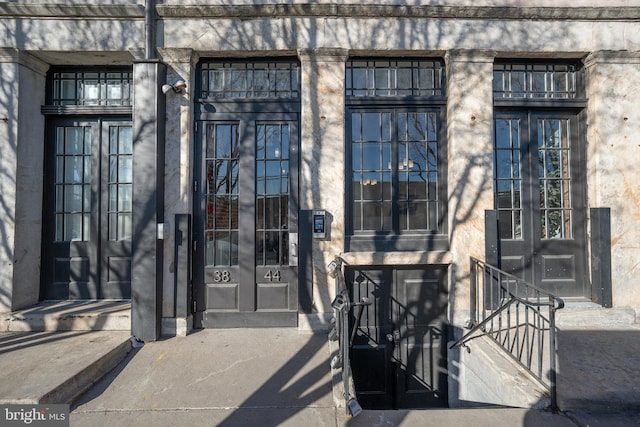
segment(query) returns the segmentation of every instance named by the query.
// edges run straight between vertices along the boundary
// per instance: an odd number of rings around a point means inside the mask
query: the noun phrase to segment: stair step
[[[568,303],[564,308],[556,312],[556,323],[559,329],[573,328],[578,327],[588,327],[598,329],[609,329],[622,326],[632,325],[636,324],[636,309],[629,307],[604,308],[598,305],[591,303]]]
[[[100,330],[111,331],[131,331],[131,304],[129,300],[81,300],[79,301],[45,301],[28,308],[0,315],[0,331],[15,332],[74,331]]]

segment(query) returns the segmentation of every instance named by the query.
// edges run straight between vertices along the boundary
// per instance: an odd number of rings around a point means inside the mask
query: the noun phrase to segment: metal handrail
[[[338,353],[331,362],[332,368],[342,367],[343,395],[345,402],[345,415],[355,417],[361,413],[362,409],[357,400],[355,394],[355,389],[353,395],[351,392],[352,373],[349,355],[349,351],[352,346],[362,315],[364,307],[372,304],[368,299],[363,297],[361,301],[357,302],[351,302],[342,267],[343,262],[341,258],[336,256],[332,262],[328,265],[329,274],[335,279],[335,290],[336,296],[331,304],[334,311],[335,320],[334,329],[330,331],[330,339],[333,337],[338,341],[339,347]],[[349,331],[349,314],[354,307],[358,307],[358,313],[351,334]]]
[[[491,338],[516,361],[527,370],[549,390],[552,410],[557,410],[556,378],[556,337],[555,312],[564,307],[564,300],[498,268],[472,257],[470,257],[470,309],[471,317],[468,326],[470,330],[449,348],[467,347],[466,343],[479,336],[485,335]],[[548,345],[548,360],[544,357],[545,345]],[[548,369],[548,378],[544,379],[545,369]],[[482,277],[482,286],[478,283]],[[482,335],[476,334],[482,330]]]

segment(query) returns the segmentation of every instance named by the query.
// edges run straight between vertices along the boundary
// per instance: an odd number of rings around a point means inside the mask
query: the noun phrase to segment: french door
[[[44,299],[72,299],[131,298],[131,256],[133,179],[132,160],[133,143],[131,122],[127,120],[73,119],[62,119],[51,122],[46,147],[46,188],[43,254],[43,283],[42,295]]]
[[[524,111],[520,112],[498,112],[495,119],[494,172],[494,186],[495,202],[498,213],[498,228],[502,269],[512,273],[535,285],[556,295],[566,297],[584,297],[588,295],[586,275],[586,201],[584,192],[585,172],[584,148],[580,143],[577,115],[571,113]]]
[[[345,278],[355,302],[365,297],[373,304],[364,308],[359,319],[357,310],[350,315],[350,330],[356,329],[351,336],[352,344],[350,355],[355,387],[359,402],[367,409],[396,409],[445,407],[447,403],[447,364],[446,347],[448,326],[446,317],[448,302],[445,266],[426,266],[419,268],[367,266],[345,268]]]
[[[194,267],[196,309],[203,327],[297,326],[298,292],[298,196],[298,125],[297,114],[275,114],[241,113],[228,115],[216,114],[216,119],[199,122],[199,156],[196,185],[196,260]]]

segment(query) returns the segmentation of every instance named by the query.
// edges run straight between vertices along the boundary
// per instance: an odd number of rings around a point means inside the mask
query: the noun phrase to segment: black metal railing
[[[556,338],[555,311],[564,307],[564,303],[562,299],[536,287],[513,275],[499,269],[475,258],[470,257],[470,314],[469,331],[450,348],[466,347],[466,343],[479,336],[485,335],[490,337],[516,361],[525,368],[550,392],[551,409],[557,409],[556,384]]]
[[[371,304],[369,300],[363,297],[361,301],[355,303],[351,301],[342,268],[343,262],[341,258],[336,256],[332,262],[328,265],[328,270],[331,277],[335,279],[335,292],[336,296],[332,302],[332,307],[334,310],[335,321],[332,328],[329,333],[329,339],[338,341],[339,347],[338,354],[334,356],[331,361],[331,367],[335,369],[342,368],[343,396],[345,403],[345,415],[355,417],[361,413],[362,409],[357,400],[355,394],[355,389],[353,385],[350,359],[349,355],[358,326],[361,319],[364,307]],[[353,308],[357,308],[357,312],[351,332],[349,330],[349,317]]]

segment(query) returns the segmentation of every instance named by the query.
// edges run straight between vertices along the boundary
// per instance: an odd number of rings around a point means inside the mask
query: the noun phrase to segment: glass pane
[[[215,215],[213,227],[217,230],[226,230],[230,229],[230,208],[229,201],[227,197],[215,197]],[[210,205],[213,206],[214,200],[213,196],[208,198]]]
[[[122,154],[132,154],[133,150],[132,131],[132,127],[119,127],[119,143],[120,141],[119,152]]]
[[[361,214],[362,208],[362,203],[357,201],[353,203],[353,214],[352,216],[353,220],[353,224],[354,230],[358,231],[363,230],[362,213]]]
[[[64,241],[81,241],[82,239],[83,226],[82,223],[82,214],[64,214]]]
[[[131,218],[131,214],[127,213],[119,213],[118,216],[118,240],[130,240],[131,236],[132,225]]]
[[[380,182],[378,174],[365,174],[365,178],[363,182],[362,195],[362,200],[382,200],[382,188],[383,184]]]
[[[83,157],[65,157],[65,176],[64,181],[68,183],[82,183],[84,174],[83,167],[84,160]]]
[[[110,156],[109,159],[109,182],[117,182],[118,178],[118,160],[117,156]]]
[[[118,189],[117,185],[110,185],[109,188],[109,200],[108,207],[109,211],[113,212],[118,210]]]
[[[425,230],[428,228],[427,223],[427,210],[424,202],[414,202],[408,204],[408,213],[409,223],[406,229],[415,230]]]
[[[239,216],[239,200],[237,196],[234,196],[230,197],[230,213],[231,227],[233,230],[237,230],[239,228],[239,224],[238,220]]]
[[[381,160],[380,156],[381,152],[380,145],[376,144],[363,144],[363,170],[376,171],[381,169]]]
[[[62,156],[57,156],[56,159],[56,175],[55,182],[58,183],[63,183],[64,181],[64,157]]]
[[[363,126],[363,141],[374,141],[376,142],[381,140],[382,131],[381,128],[381,121],[380,114],[376,113],[362,113]]]
[[[117,187],[119,187],[119,205],[118,207],[120,211],[132,211],[132,184],[122,184]]]
[[[278,265],[280,260],[281,245],[280,238],[280,233],[277,231],[269,231],[264,233],[265,237],[265,248],[264,252],[265,258],[265,265]]]
[[[214,251],[214,265],[231,265],[231,259],[232,247],[234,244],[231,238],[231,233],[226,231],[223,232],[219,231],[215,233],[215,237],[214,242],[211,243],[208,249]],[[235,249],[237,251],[237,245]]]
[[[63,99],[75,99],[76,97],[76,91],[75,93],[76,84],[75,80],[64,80],[60,82],[61,91],[60,98]]]
[[[231,125],[217,125],[216,128],[215,142],[216,140],[215,148],[215,157],[220,158],[228,158],[232,157],[232,150],[231,129]]]
[[[118,176],[120,182],[132,182],[132,157],[127,155],[128,156],[119,156],[118,163],[118,167],[119,171]]]
[[[280,178],[281,170],[279,161],[267,161],[266,164],[266,179],[265,177],[266,183],[265,194],[269,194],[272,195],[276,194],[280,194]]]
[[[82,212],[83,194],[81,185],[72,185],[68,186],[65,186],[64,197],[64,208],[65,212]]]
[[[238,265],[238,248],[239,244],[238,243],[238,239],[239,233],[234,231],[230,232],[230,265]]]
[[[66,130],[66,145],[65,154],[71,155],[72,154],[83,154],[84,145],[83,134],[83,128],[77,127],[67,127]]]
[[[55,147],[55,154],[64,154],[65,150],[64,145],[65,147],[64,142],[65,128],[63,127],[58,127],[56,128]]]
[[[91,156],[86,155],[88,156],[84,156],[84,172],[83,181],[86,183],[91,183],[91,169],[92,171],[91,164],[92,161]]]
[[[361,200],[362,193],[361,186],[363,185],[362,180],[362,175],[359,173],[354,173],[353,176],[353,194],[352,196],[354,200]]]
[[[374,230],[374,231],[382,229],[382,221],[381,223],[382,209],[380,203],[362,203],[362,226],[364,230]]]
[[[279,228],[280,218],[280,197],[270,197],[265,199],[265,225],[267,229],[275,229]]]
[[[55,217],[55,242],[59,242],[64,240],[63,229],[64,231],[64,215],[62,214],[56,214]]]

